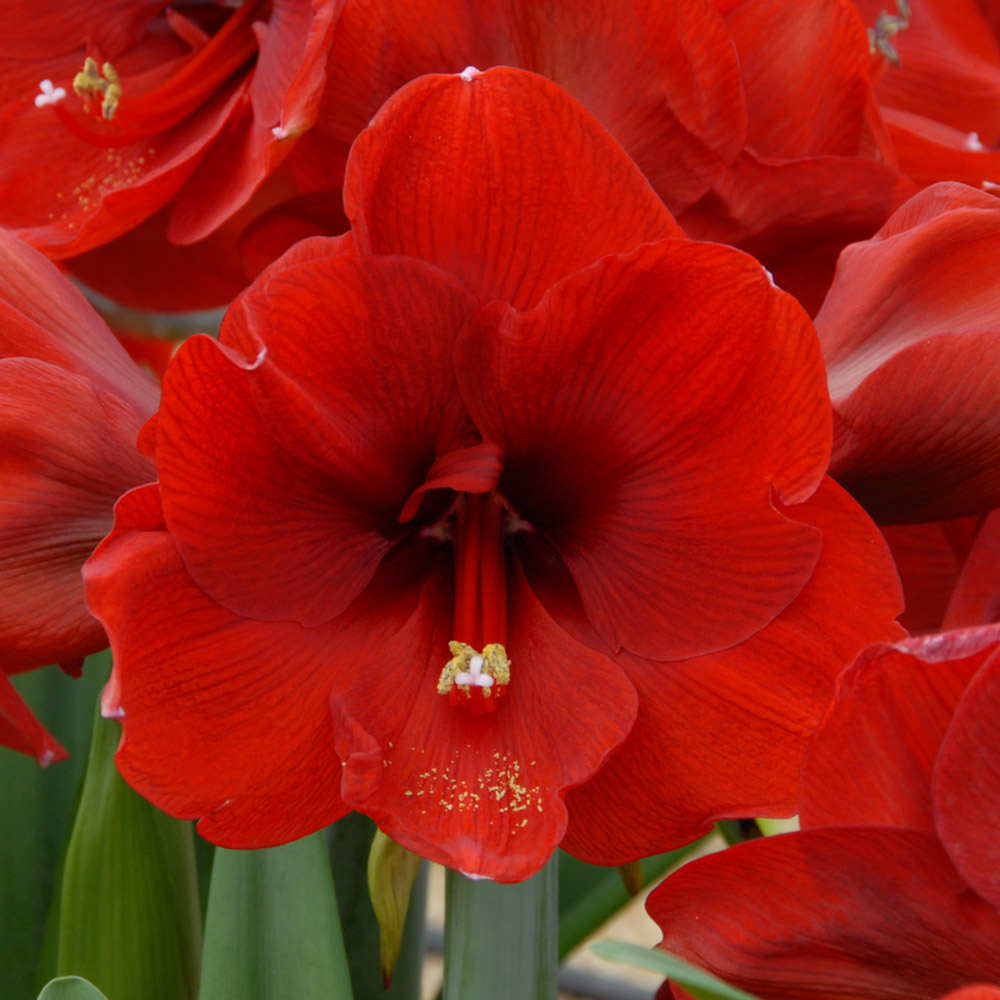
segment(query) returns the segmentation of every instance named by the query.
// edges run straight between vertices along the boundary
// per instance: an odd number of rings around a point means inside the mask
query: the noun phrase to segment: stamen
[[[469,708],[474,715],[496,710],[498,699],[505,693],[510,681],[510,662],[502,645],[498,643],[488,644],[480,654],[472,647],[459,641],[450,641],[449,646],[452,657],[443,670],[439,680],[437,690],[439,694],[447,695],[451,703]]]
[[[86,99],[102,93],[101,108],[102,117],[109,121],[113,119],[122,95],[122,90],[118,73],[110,62],[105,62],[98,71],[97,61],[87,56],[82,70],[74,76],[73,85],[74,93]]]
[[[898,68],[901,64],[900,56],[892,41],[895,35],[909,27],[911,14],[908,0],[896,0],[897,15],[891,15],[884,11],[880,12],[874,27],[868,29],[869,45],[871,54],[880,53],[890,65]]]

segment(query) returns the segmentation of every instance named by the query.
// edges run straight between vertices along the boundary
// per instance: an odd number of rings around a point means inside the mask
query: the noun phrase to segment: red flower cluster
[[[6,433],[0,442],[0,741],[48,760],[60,751],[19,702],[5,675],[51,662],[72,665],[110,639],[116,663],[103,708],[124,725],[118,767],[140,793],[226,847],[263,847],[297,838],[358,808],[404,846],[470,874],[512,882],[536,872],[558,844],[589,861],[618,864],[692,840],[718,819],[803,813],[803,833],[725,853],[675,876],[653,905],[672,947],[766,993],[770,981],[755,956],[781,972],[772,995],[879,996],[909,990],[911,958],[928,996],[999,979],[996,887],[984,835],[957,803],[964,782],[975,786],[978,822],[995,821],[997,773],[981,749],[993,735],[993,631],[951,632],[1000,618],[1000,295],[989,277],[1000,263],[996,5],[912,0],[891,12],[845,0],[539,0],[289,0],[116,3],[8,4],[0,16],[0,223],[0,363]],[[118,303],[173,311],[231,301],[219,336],[188,339],[166,367],[161,398],[41,250]],[[754,923],[746,913],[761,901],[758,856],[813,886],[809,912],[774,889],[772,914]],[[915,882],[920,874],[910,938],[878,906]],[[928,927],[953,936],[961,965],[929,964]],[[858,898],[876,918],[857,931]]]

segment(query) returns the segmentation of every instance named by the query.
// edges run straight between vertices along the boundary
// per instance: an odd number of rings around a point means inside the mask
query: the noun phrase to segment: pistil
[[[458,639],[448,643],[453,657],[444,668],[438,686],[439,693],[448,695],[452,703],[466,706],[476,714],[494,710],[510,679],[510,664],[503,644],[506,640],[506,586],[502,528],[504,512],[502,501],[494,494],[464,494],[459,496],[455,512],[456,523],[454,537],[455,573],[455,605],[454,628]]]

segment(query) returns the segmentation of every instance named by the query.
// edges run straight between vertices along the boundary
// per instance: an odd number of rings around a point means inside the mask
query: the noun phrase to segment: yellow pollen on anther
[[[448,646],[452,656],[442,671],[437,688],[438,694],[447,695],[456,687],[467,692],[476,687],[480,689],[483,697],[491,697],[494,685],[505,688],[510,682],[510,661],[502,644],[494,643],[486,645],[481,654],[464,642],[450,641]]]
[[[122,95],[122,90],[119,75],[110,62],[106,62],[99,68],[93,57],[87,57],[82,70],[73,79],[73,89],[77,95],[83,97],[91,97],[101,94],[101,112],[104,119],[109,120],[113,119]]]

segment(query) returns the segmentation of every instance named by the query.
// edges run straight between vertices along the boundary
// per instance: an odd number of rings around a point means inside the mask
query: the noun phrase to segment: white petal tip
[[[289,135],[288,130],[280,126],[272,127],[272,134],[274,138],[280,140],[285,138]]]
[[[470,82],[477,76],[482,74],[476,67],[469,65],[462,72],[458,74],[461,79],[466,82]]]
[[[463,869],[459,869],[460,874],[473,881],[491,881],[489,876],[481,874],[469,872]]]

